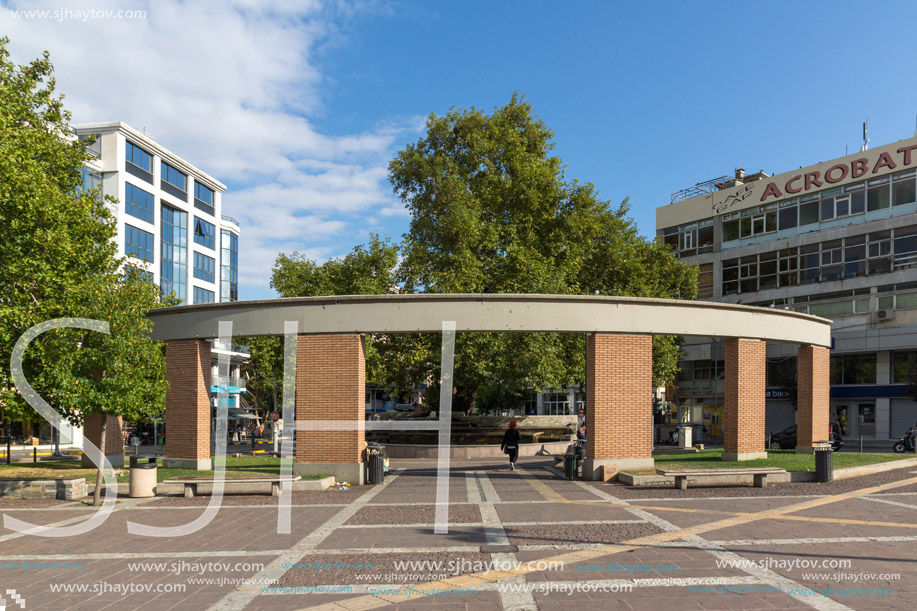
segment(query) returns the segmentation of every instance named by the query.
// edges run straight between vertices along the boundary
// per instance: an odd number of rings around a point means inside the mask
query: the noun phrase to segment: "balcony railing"
[[[221,350],[240,353],[246,354],[250,354],[250,348],[247,346],[236,344],[225,344],[217,340],[213,340],[213,350]]]
[[[230,216],[223,214],[222,213],[221,217],[223,221],[226,221],[235,224],[237,227],[241,227],[241,225],[238,220],[237,220]]]

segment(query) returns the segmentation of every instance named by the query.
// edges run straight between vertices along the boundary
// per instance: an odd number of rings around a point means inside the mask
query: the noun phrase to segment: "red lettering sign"
[[[887,167],[891,170],[895,169],[897,165],[892,159],[888,153],[883,152],[879,157],[871,173],[876,173],[879,169],[883,167]]]
[[[833,166],[826,171],[824,177],[825,181],[831,184],[837,183],[846,178],[848,173],[848,167],[844,164],[839,164]],[[837,170],[841,172],[840,176],[834,178],[831,173]]]
[[[763,202],[770,196],[779,198],[783,195],[775,183],[771,182],[768,185],[760,201]]]
[[[851,162],[851,178],[858,178],[864,175],[868,172],[868,158],[860,158]]]
[[[824,184],[819,180],[820,172],[816,171],[814,172],[807,173],[804,175],[805,185],[806,192],[814,186],[820,187]]]
[[[897,149],[897,153],[903,153],[903,165],[911,165],[911,150],[917,149],[917,145],[913,145],[908,147],[904,147]]]
[[[798,193],[802,191],[802,187],[793,187],[792,184],[798,180],[802,179],[802,175],[795,175],[786,182],[785,187],[785,191],[790,194]]]

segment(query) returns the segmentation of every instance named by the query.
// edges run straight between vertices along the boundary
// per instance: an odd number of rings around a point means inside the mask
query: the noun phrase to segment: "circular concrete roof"
[[[593,332],[759,339],[830,347],[830,320],[786,310],[697,301],[605,296],[516,294],[389,294],[292,298],[193,305],[151,310],[147,315],[154,323],[153,338],[161,340],[217,338],[219,321],[233,321],[233,336],[283,335],[285,321],[297,321],[301,334],[442,332],[444,321],[454,321],[458,332]]]

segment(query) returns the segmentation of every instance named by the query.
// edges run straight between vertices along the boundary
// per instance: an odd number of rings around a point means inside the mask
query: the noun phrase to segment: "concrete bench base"
[[[225,478],[224,493],[230,494],[235,493],[256,493],[265,491],[265,484],[270,484],[270,492],[272,496],[280,496],[280,483],[288,484],[292,486],[293,482],[301,480],[301,476],[293,476],[292,478],[270,477],[257,478],[253,477]],[[214,484],[214,478],[168,478],[162,483],[171,486],[181,486],[185,497],[192,498],[200,492],[199,487],[207,489],[212,492]]]
[[[768,476],[786,476],[786,470],[772,467],[766,468],[732,469],[717,469],[675,470],[657,469],[656,473],[665,477],[674,477],[675,487],[681,490],[686,490],[689,478],[695,480],[703,478],[746,478],[752,475],[754,487],[766,488]]]
[[[75,500],[85,497],[88,493],[85,478],[57,478],[55,479],[0,479],[0,497],[18,499],[44,499]]]

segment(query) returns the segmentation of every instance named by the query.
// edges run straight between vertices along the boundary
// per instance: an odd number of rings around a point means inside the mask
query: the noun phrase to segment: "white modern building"
[[[237,221],[222,212],[222,194],[226,189],[225,185],[158,144],[153,138],[120,122],[75,125],[74,132],[87,146],[94,159],[84,167],[84,184],[91,188],[101,185],[102,193],[116,198],[117,240],[120,255],[136,257],[165,296],[173,293],[185,304],[238,300],[238,263],[240,227]]]
[[[238,300],[239,239],[240,227],[238,221],[223,213],[222,198],[225,185],[159,144],[151,136],[120,122],[77,124],[73,129],[78,138],[86,144],[92,158],[83,168],[84,184],[87,188],[101,187],[102,194],[116,198],[119,202],[112,210],[116,219],[118,255],[135,257],[137,264],[160,289],[164,298],[172,293],[184,304],[197,304]],[[248,348],[234,344],[225,346],[213,341],[212,394],[214,402],[222,385],[228,392],[231,414],[241,417],[245,384],[240,375],[241,365],[250,358]],[[217,384],[217,356],[228,353],[231,362],[229,379]],[[143,442],[154,442],[159,433],[152,422],[142,428]],[[62,439],[69,437],[78,443],[80,432],[78,428],[70,434],[62,432]]]
[[[658,237],[681,259],[699,266],[699,300],[788,309],[832,319],[831,418],[846,436],[882,443],[901,436],[917,419],[917,296],[917,136],[909,139],[772,176],[761,172],[749,175],[739,168],[734,174],[705,181],[673,194],[670,204],[657,208],[656,225]],[[692,340],[687,346],[675,397],[682,407],[690,407],[694,424],[705,423],[713,436],[721,432],[719,418],[723,403],[723,344]],[[767,347],[767,433],[773,433],[796,422],[793,404],[795,347],[770,342]]]

